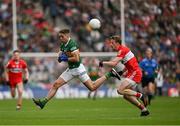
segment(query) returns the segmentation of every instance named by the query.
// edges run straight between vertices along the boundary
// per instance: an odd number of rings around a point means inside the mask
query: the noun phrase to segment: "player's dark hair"
[[[58,32],[64,34],[69,34],[70,32],[70,30],[68,29],[63,29]]]
[[[122,44],[121,37],[119,35],[115,35],[113,36],[112,36],[108,39],[113,39],[114,40],[120,44]]]
[[[16,53],[20,53],[20,50],[14,50],[13,53],[14,55]]]

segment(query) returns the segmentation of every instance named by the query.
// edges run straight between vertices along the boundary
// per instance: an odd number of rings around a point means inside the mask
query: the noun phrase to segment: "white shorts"
[[[128,78],[123,78],[122,77],[121,82],[125,80],[129,82],[129,86],[130,85],[132,89],[135,89],[137,85],[138,84],[134,81]]]
[[[89,75],[88,75],[86,70],[83,64],[79,64],[81,65],[77,68],[71,69],[67,68],[59,77],[61,78],[66,82],[67,82],[76,77],[80,79],[82,83],[83,82],[84,83],[85,82],[89,79],[90,79]]]

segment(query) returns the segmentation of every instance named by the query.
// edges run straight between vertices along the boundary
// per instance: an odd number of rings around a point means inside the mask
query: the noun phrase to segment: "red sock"
[[[140,98],[141,94],[142,93],[137,92],[135,96],[135,97]]]
[[[138,107],[139,109],[143,110],[145,107],[141,104],[139,104]]]

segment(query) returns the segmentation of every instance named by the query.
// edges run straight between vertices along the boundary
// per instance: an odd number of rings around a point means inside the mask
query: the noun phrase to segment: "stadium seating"
[[[107,49],[103,43],[104,39],[109,36],[115,34],[120,34],[120,13],[119,2],[118,4],[111,0],[101,0],[97,1],[93,0],[82,0],[78,1],[74,0],[59,0],[24,1],[17,0],[17,16],[18,38],[18,47],[24,52],[51,52],[58,51],[58,44],[56,36],[57,30],[61,28],[62,24],[67,26],[72,29],[73,34],[79,42],[81,51],[112,51]],[[150,47],[154,50],[154,55],[158,60],[163,70],[165,81],[171,83],[175,83],[176,74],[180,74],[174,72],[179,64],[180,50],[179,52],[180,44],[180,31],[179,16],[178,10],[180,10],[180,2],[177,0],[158,0],[160,1],[152,0],[145,1],[137,0],[136,1],[130,0],[125,0],[125,12],[126,44],[131,47],[140,61],[144,55],[145,47]],[[2,76],[4,65],[7,61],[8,55],[12,48],[12,29],[12,18],[12,14],[11,1],[5,0],[0,1],[0,28],[1,26],[0,35],[0,61],[2,62],[0,66],[0,83],[3,83],[4,79]],[[102,21],[102,28],[98,31],[94,31],[88,27],[87,23],[91,17],[97,17]],[[46,66],[46,62],[42,60],[42,65]],[[31,62],[37,62],[33,58]],[[55,65],[57,63],[51,63]]]

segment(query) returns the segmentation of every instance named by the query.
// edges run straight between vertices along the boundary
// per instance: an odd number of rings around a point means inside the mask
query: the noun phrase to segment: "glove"
[[[66,54],[64,53],[63,53],[58,57],[58,61],[59,63],[63,61],[66,62],[68,61],[68,58]]]
[[[27,84],[28,80],[29,79],[26,79],[22,81],[24,82],[22,83]]]
[[[119,71],[118,74],[121,76],[123,73],[123,71]]]
[[[99,63],[99,67],[103,67],[103,61],[100,61]]]

